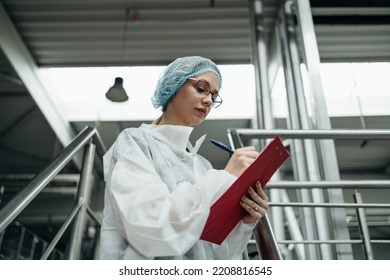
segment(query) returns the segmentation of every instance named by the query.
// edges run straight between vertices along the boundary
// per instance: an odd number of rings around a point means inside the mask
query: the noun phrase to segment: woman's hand
[[[251,187],[248,189],[249,197],[245,196],[242,197],[240,203],[243,208],[247,211],[247,213],[242,220],[244,223],[249,224],[254,222],[258,220],[264,216],[269,207],[268,202],[268,198],[265,193],[261,186],[260,182],[256,182],[255,188]]]
[[[245,147],[237,149],[234,152],[224,170],[238,177],[243,173],[248,166],[254,162],[259,153],[258,153],[254,147],[250,146],[249,147]]]

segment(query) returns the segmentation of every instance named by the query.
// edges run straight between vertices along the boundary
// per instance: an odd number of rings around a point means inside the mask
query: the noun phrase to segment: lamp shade
[[[108,90],[105,97],[113,102],[124,102],[128,100],[129,98],[123,86],[123,79],[119,77],[117,77],[116,76],[114,85]]]

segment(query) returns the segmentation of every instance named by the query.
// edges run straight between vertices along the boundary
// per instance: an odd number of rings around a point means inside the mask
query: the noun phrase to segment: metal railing
[[[33,178],[29,184],[25,187],[10,201],[0,211],[0,235],[7,227],[30,203],[45,187],[76,155],[80,150],[84,148],[84,153],[78,190],[76,200],[76,204],[64,223],[59,230],[40,259],[47,259],[71,223],[74,222],[73,228],[71,232],[69,259],[78,259],[80,254],[81,242],[85,225],[87,213],[99,226],[100,222],[88,205],[92,184],[92,176],[94,161],[95,149],[100,158],[105,154],[106,149],[96,129],[92,127],[87,127],[81,131],[69,145],[57,156],[38,174]]]
[[[42,254],[47,248],[49,244],[42,238],[33,232],[22,225],[18,221],[8,226],[7,229],[0,234],[0,259],[23,260],[33,260],[41,258]],[[64,259],[64,254],[60,250],[54,249],[48,258],[55,260],[60,259]]]
[[[386,244],[390,244],[390,240],[371,240],[370,237],[364,209],[372,208],[381,209],[390,209],[390,203],[363,203],[357,189],[390,189],[390,180],[342,180],[340,181],[271,181],[267,184],[267,188],[288,189],[355,189],[354,199],[355,203],[314,203],[292,202],[269,202],[270,207],[290,207],[331,208],[356,208],[361,239],[339,240],[276,240],[266,215],[260,222],[254,231],[255,240],[251,240],[249,244],[256,244],[259,254],[262,259],[283,259],[278,244],[341,244],[345,243],[352,244],[362,244],[366,259],[373,259],[371,243]],[[235,148],[243,146],[244,140],[255,139],[267,139],[272,138],[277,135],[284,139],[343,139],[366,140],[390,140],[390,130],[285,130],[281,129],[269,130],[243,129],[228,129],[228,136],[231,146]],[[262,246],[259,246],[260,241]]]

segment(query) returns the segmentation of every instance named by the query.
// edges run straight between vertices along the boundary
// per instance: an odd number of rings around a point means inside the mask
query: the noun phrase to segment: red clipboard
[[[243,195],[246,194],[250,186],[254,186],[256,181],[260,181],[263,188],[277,170],[290,155],[283,145],[279,137],[277,135],[263,150],[256,159],[242,174],[232,185],[211,207],[209,216],[202,233],[200,239],[217,244],[221,244],[229,234],[244,216],[246,212],[240,204],[240,200]]]

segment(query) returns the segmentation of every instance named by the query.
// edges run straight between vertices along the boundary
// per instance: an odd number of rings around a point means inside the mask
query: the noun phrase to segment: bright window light
[[[41,75],[48,90],[60,105],[63,115],[70,121],[109,121],[154,120],[161,114],[161,110],[153,107],[151,100],[157,81],[164,67],[116,67],[72,68],[59,68],[41,69]],[[223,105],[209,113],[208,119],[226,119],[251,118],[255,115],[254,72],[252,65],[219,65],[223,79],[223,84],[220,92],[223,99]],[[105,94],[109,88],[113,85],[115,77],[122,77],[124,81],[123,85],[129,97],[129,101],[122,103],[114,103],[106,99]]]
[[[390,82],[389,78],[390,72],[390,63],[323,63],[320,67],[323,90],[329,115],[332,116],[357,116],[364,115],[368,116],[379,115],[390,115]],[[283,71],[280,67],[272,90],[273,110],[275,117],[283,118],[287,116],[288,112],[285,83]],[[306,92],[309,114],[311,110],[309,94],[310,86],[306,79],[304,85]],[[304,72],[304,66],[300,69]]]
[[[153,108],[151,100],[158,78],[165,67],[153,67],[116,67],[72,68],[53,68],[40,70],[46,87],[54,100],[59,105],[65,118],[70,121],[109,121],[154,120],[161,114],[161,110]],[[324,92],[328,110],[330,116],[388,115],[390,115],[390,63],[325,63],[320,65]],[[221,94],[224,101],[222,106],[212,111],[207,119],[254,119],[256,112],[254,70],[252,65],[219,65],[223,79]],[[272,89],[272,110],[275,117],[282,118],[287,116],[288,110],[283,72],[281,69],[278,74]],[[106,91],[113,85],[115,77],[122,77],[124,81],[124,86],[129,96],[129,101],[122,103],[113,103],[105,98]]]

